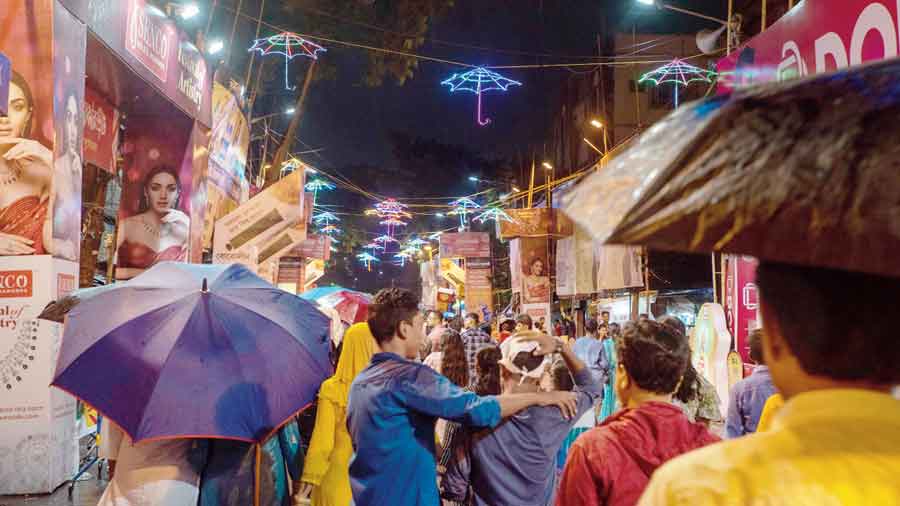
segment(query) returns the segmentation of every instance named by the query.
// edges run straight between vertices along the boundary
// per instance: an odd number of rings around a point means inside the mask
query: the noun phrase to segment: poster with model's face
[[[51,198],[53,170],[53,79],[54,69],[52,56],[53,25],[51,0],[5,0],[0,11],[0,22],[4,28],[0,32],[0,50],[12,63],[8,101],[8,113],[0,118],[0,255],[22,255],[45,254],[52,252]]]
[[[53,216],[52,231],[53,243],[52,250],[55,256],[77,262],[80,256],[83,144],[82,139],[84,120],[83,108],[86,41],[86,27],[77,21],[67,9],[57,7],[54,11],[54,69],[55,75],[54,94],[55,141],[52,204]]]
[[[125,168],[117,238],[116,279],[130,279],[161,261],[188,261],[190,227],[190,202],[192,179],[193,146],[191,142],[192,124],[190,119],[173,109],[170,114],[163,116],[131,116],[124,146]]]
[[[548,246],[546,237],[524,237],[519,239],[519,252],[521,261],[522,295],[524,304],[539,303],[549,303],[551,298],[550,274],[548,258]]]

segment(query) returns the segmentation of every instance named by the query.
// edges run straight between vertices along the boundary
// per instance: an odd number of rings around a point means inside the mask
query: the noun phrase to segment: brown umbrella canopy
[[[655,248],[691,252],[723,251],[752,255],[768,260],[900,277],[900,60],[895,59],[813,78],[757,87],[726,98],[715,98],[683,106],[649,130],[607,168],[588,177],[564,199],[564,209],[598,238],[612,244],[641,244]]]

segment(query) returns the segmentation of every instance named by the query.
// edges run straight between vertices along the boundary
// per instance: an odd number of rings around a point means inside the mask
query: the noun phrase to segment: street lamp
[[[666,9],[700,18],[719,23],[723,25],[728,25],[727,21],[700,13],[695,11],[674,6],[664,2],[656,0],[636,0],[640,5],[655,6],[661,9]]]
[[[470,176],[469,175],[468,180],[472,182],[478,182],[480,179],[478,177],[474,176]]]
[[[210,42],[208,46],[208,54],[213,55],[220,53],[224,48],[224,43],[221,39],[217,39]]]
[[[289,115],[295,114],[296,110],[294,107],[288,107],[290,108],[285,109],[284,114]]]
[[[586,137],[583,138],[583,141],[587,144],[599,154],[604,157],[605,157],[608,152],[608,130],[605,126],[603,122],[596,118],[589,121],[589,125],[596,129],[603,130],[603,143],[604,147],[602,152]]]
[[[545,160],[542,164],[543,167],[547,170],[552,170],[554,169],[553,165],[546,161]]]
[[[170,17],[176,15],[182,19],[185,20],[191,19],[199,14],[200,10],[196,3],[187,3],[187,4],[175,2],[168,2],[165,6],[166,14]]]

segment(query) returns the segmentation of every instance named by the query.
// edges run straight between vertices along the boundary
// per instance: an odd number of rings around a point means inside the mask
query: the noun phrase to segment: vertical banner
[[[5,0],[0,8],[0,52],[12,63],[11,76],[8,85],[8,122],[0,128],[0,190],[0,255],[43,255],[53,252],[51,195],[53,188],[54,91],[53,36],[53,4],[51,0]]]
[[[211,248],[215,221],[231,212],[249,198],[249,183],[245,177],[250,131],[246,118],[237,99],[229,89],[217,82],[213,84],[212,101],[212,120],[213,124],[209,148],[209,180],[207,200],[207,212],[203,240],[204,247]]]
[[[576,280],[575,251],[575,237],[557,239],[556,261],[556,291],[559,296],[571,296],[576,294],[575,285]]]
[[[491,278],[492,274],[491,258],[470,258],[466,259],[465,278],[465,295],[466,307],[468,311],[481,313],[483,317],[489,314],[493,311],[492,284]]]
[[[597,272],[597,290],[612,290],[633,287],[643,287],[644,282],[641,267],[641,248],[633,246],[603,245],[597,245],[595,256]]]
[[[551,302],[552,292],[550,281],[550,266],[548,258],[548,237],[521,237],[519,241],[519,255],[521,268],[522,300],[523,304],[547,304]]]
[[[735,338],[735,347],[745,364],[752,364],[749,355],[748,336],[750,331],[760,326],[758,319],[758,310],[759,306],[758,291],[755,281],[755,275],[758,262],[754,257],[736,255],[726,255],[726,275],[724,301],[729,329]]]
[[[56,257],[78,262],[81,248],[82,172],[84,115],[86,35],[86,27],[66,9],[56,4],[53,14],[54,72],[55,76],[54,98],[55,145],[52,201],[53,219],[52,228],[53,244],[52,251]]]
[[[436,308],[437,300],[437,290],[438,286],[437,279],[437,264],[435,260],[425,261],[420,263],[420,273],[422,288],[421,301],[425,309],[432,309]]]
[[[119,226],[116,255],[116,279],[130,279],[161,261],[188,261],[191,203],[191,186],[193,182],[193,150],[192,133],[193,121],[178,112],[163,116],[132,116],[124,147],[125,165],[122,195],[119,213]]]
[[[77,462],[74,399],[48,387],[54,373],[60,335],[53,329],[58,325],[34,320],[47,304],[77,287],[78,264],[43,256],[4,257],[0,271],[0,393],[0,495],[15,494],[49,493],[73,475]]]
[[[516,238],[510,240],[509,245],[510,269],[511,291],[513,293],[521,293],[522,290],[521,277],[522,268],[520,251],[521,249],[520,239]]]
[[[84,159],[86,163],[92,164],[110,173],[116,173],[116,158],[118,146],[119,122],[119,111],[90,87],[86,87],[84,105]]]
[[[185,168],[191,172],[192,176],[190,202],[189,262],[194,263],[202,263],[203,255],[203,239],[206,220],[207,206],[207,194],[208,186],[207,181],[209,164],[208,159],[208,149],[210,137],[210,130],[198,122],[194,122],[189,148],[191,152],[190,156],[185,156],[184,163],[190,163],[191,167]]]

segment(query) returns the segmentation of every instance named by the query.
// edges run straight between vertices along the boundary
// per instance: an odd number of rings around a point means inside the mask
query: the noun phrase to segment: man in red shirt
[[[690,359],[690,350],[685,339],[673,328],[651,321],[627,325],[617,346],[618,363],[615,378],[615,389],[624,408],[608,418],[597,427],[583,434],[570,448],[557,497],[557,506],[633,505],[638,501],[654,470],[670,459],[697,448],[719,441],[704,425],[690,422],[681,409],[671,403],[672,395],[677,389]]]

